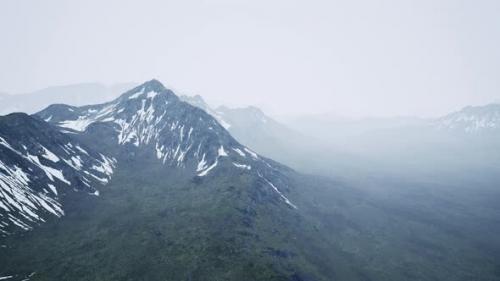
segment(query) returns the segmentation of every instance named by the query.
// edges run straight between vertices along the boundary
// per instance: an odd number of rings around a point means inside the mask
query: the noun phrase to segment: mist
[[[249,1],[245,0],[129,1],[62,1],[8,0],[0,2],[0,280],[227,280],[250,281],[406,280],[483,281],[500,280],[500,101],[500,1]]]
[[[91,82],[110,84],[145,81],[155,77],[180,94],[202,95],[210,104],[236,106],[256,105],[272,115],[287,115],[327,113],[351,117],[398,116],[437,117],[469,105],[484,105],[498,100],[500,86],[497,77],[500,71],[498,1],[439,1],[352,1],[348,3],[336,1],[213,1],[144,1],[138,4],[133,1],[79,1],[68,3],[57,1],[7,1],[0,3],[0,31],[3,39],[0,48],[0,91],[12,94],[32,92],[46,87]]]

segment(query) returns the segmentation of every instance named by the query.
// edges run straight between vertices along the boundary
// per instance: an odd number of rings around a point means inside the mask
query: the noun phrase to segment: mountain
[[[490,104],[483,106],[470,106],[466,107],[461,110],[437,119],[433,123],[433,125],[440,129],[445,130],[459,132],[463,132],[467,134],[473,134],[500,131],[500,104]]]
[[[44,166],[60,170],[66,180],[85,189],[70,190],[52,175],[64,216],[46,216],[45,221],[25,231],[17,231],[0,238],[0,278],[12,280],[243,280],[316,281],[331,280],[496,280],[500,245],[495,215],[498,208],[494,201],[482,202],[480,213],[463,211],[475,196],[454,190],[445,197],[434,196],[424,183],[406,183],[412,187],[410,197],[399,197],[401,182],[376,182],[371,184],[393,187],[391,194],[370,194],[352,185],[323,177],[303,175],[281,164],[254,152],[239,142],[213,117],[203,110],[183,101],[157,81],[151,80],[106,103],[78,107],[60,104],[50,106],[31,117],[17,114],[4,117],[20,116],[40,126],[34,128],[11,121],[5,123],[12,128],[1,130],[6,149],[18,151],[2,155],[2,162],[9,163],[9,169],[0,170],[2,174],[21,181],[24,175],[14,172],[19,166],[30,179],[27,185],[37,197],[46,183],[35,183],[36,169],[24,168],[25,158],[38,160]],[[105,187],[99,182],[78,185],[78,178],[88,175],[70,167],[54,166],[72,158],[61,147],[69,143],[79,152],[77,145],[91,156],[88,164],[87,172],[93,174],[92,159],[103,163],[106,156],[112,169]],[[22,145],[26,140],[40,148],[24,153]],[[20,135],[27,127],[31,137]],[[70,170],[77,174],[70,178]],[[10,180],[6,188],[12,188]]]
[[[500,159],[498,143],[500,132],[497,127],[498,105],[493,104],[479,107],[467,107],[462,110],[442,117],[425,119],[406,117],[347,119],[324,114],[281,119],[284,125],[304,135],[316,139],[319,144],[313,146],[323,148],[310,156],[310,160],[302,157],[301,165],[291,165],[303,172],[327,176],[346,177],[346,180],[356,181],[360,174],[374,176],[387,175],[393,177],[410,178],[421,180],[425,178],[432,181],[455,180],[465,182],[465,178],[475,181],[494,178],[498,170]],[[287,165],[292,162],[282,161]]]
[[[266,227],[273,222],[281,225],[280,213],[285,213],[284,218],[293,219],[298,207],[288,195],[294,187],[289,176],[293,171],[273,161],[258,155],[233,139],[229,133],[213,118],[202,110],[182,101],[155,79],[125,93],[117,99],[104,104],[79,107],[64,105],[53,105],[35,115],[38,119],[50,122],[47,126],[77,143],[82,143],[113,158],[115,166],[109,185],[99,191],[99,200],[76,195],[60,196],[65,215],[62,219],[50,220],[22,236],[29,238],[19,240],[17,235],[6,236],[9,254],[0,263],[9,265],[0,272],[17,276],[27,276],[33,272],[42,273],[45,278],[74,279],[76,271],[63,270],[66,265],[61,265],[53,271],[35,259],[22,256],[28,244],[40,248],[40,239],[48,239],[45,235],[58,237],[56,241],[72,248],[69,243],[80,241],[82,233],[93,231],[92,239],[113,240],[109,235],[118,230],[135,233],[134,229],[141,231],[127,238],[137,248],[141,242],[135,240],[134,235],[144,236],[143,231],[154,234],[149,243],[154,243],[158,238],[167,239],[160,247],[179,261],[166,264],[159,272],[164,275],[182,271],[184,275],[201,254],[201,263],[207,263],[206,270],[215,270],[215,274],[223,276],[242,276],[240,280],[276,278],[297,273],[285,268],[278,269],[269,264],[277,251],[269,244],[277,234],[268,231],[256,231],[260,227]],[[54,251],[59,247],[49,242],[50,247],[37,254],[45,260],[56,259],[59,264],[64,258]],[[118,249],[116,243],[110,243],[103,258],[109,259]],[[234,262],[229,263],[222,268],[232,268],[231,273],[220,269],[221,259],[234,257]],[[182,261],[183,252],[178,252],[179,247],[190,253],[186,265]],[[151,220],[155,221],[165,229],[149,230]],[[261,268],[247,273],[246,266]],[[107,276],[112,271],[104,270],[100,276]],[[132,262],[126,255],[120,257],[126,262]],[[114,223],[101,224],[112,218]],[[179,243],[172,246],[175,236]],[[259,262],[258,255],[265,255]]]
[[[101,134],[109,134],[106,138],[107,142],[103,147],[108,147],[111,152],[116,145],[127,148],[126,150],[116,149],[114,154],[118,157],[135,149],[155,156],[162,164],[173,165],[195,171],[196,176],[204,176],[219,165],[227,165],[263,176],[267,175],[272,161],[260,157],[253,151],[237,142],[217,121],[205,112],[182,101],[173,93],[155,79],[127,92],[114,101],[105,104],[76,107],[64,105],[53,105],[38,113],[38,117],[61,128],[61,132],[74,133],[83,133],[83,138],[97,139]]]
[[[487,152],[491,149],[498,150],[498,145],[485,143],[492,139],[466,139],[440,127],[438,120],[405,117],[383,118],[366,118],[353,120],[325,115],[314,115],[286,120],[282,123],[274,120],[255,107],[239,108],[228,108],[223,106],[213,109],[199,96],[180,98],[202,109],[224,124],[232,136],[255,151],[292,167],[302,172],[316,174],[349,180],[356,180],[360,174],[378,175],[382,173],[403,174],[433,173],[439,170],[451,171],[472,169],[486,171],[494,170],[497,164],[498,153]],[[433,165],[426,164],[429,159],[434,159]],[[475,146],[474,153],[470,150]]]
[[[330,149],[327,145],[322,144],[312,135],[307,136],[291,129],[267,115],[263,111],[256,107],[252,106],[241,108],[231,108],[224,106],[220,106],[214,109],[205,102],[201,96],[181,96],[180,99],[202,109],[213,117],[230,132],[233,137],[240,142],[258,153],[266,156],[297,169],[302,170],[306,169],[302,163],[308,163],[312,155],[319,155],[323,154]]]
[[[336,141],[343,138],[348,139],[359,137],[382,131],[394,131],[411,128],[422,130],[440,130],[444,133],[463,133],[471,135],[486,132],[490,132],[498,131],[500,116],[500,104],[490,104],[482,106],[468,106],[459,111],[451,113],[441,117],[435,118],[396,117],[384,118],[369,118],[353,119],[343,118],[329,114],[306,115],[300,116],[281,118],[281,122],[288,127],[307,136],[315,135],[319,139],[326,141]]]
[[[374,131],[389,130],[410,127],[415,127],[422,126],[427,124],[427,120],[414,117],[380,117],[350,118],[342,117],[329,113],[323,114],[310,114],[294,116],[283,116],[279,118],[280,122],[292,129],[305,135],[314,135],[321,140],[331,142],[336,142],[343,139],[357,137]]]
[[[204,100],[200,95],[190,96],[183,95],[179,97],[181,100],[186,102],[205,111],[206,112],[216,119],[225,129],[230,129],[232,125],[233,127],[237,124],[229,123],[230,120],[226,120],[228,119],[223,116],[223,113],[217,110],[212,109]]]
[[[59,217],[65,214],[59,198],[67,193],[76,192],[92,195],[99,195],[98,187],[107,183],[113,171],[114,159],[107,157],[68,137],[46,123],[22,113],[14,113],[0,118],[0,233],[4,235],[18,231],[19,229],[28,230],[45,221],[48,215]]]
[[[20,94],[0,94],[0,114],[6,114],[16,112],[34,113],[54,103],[64,103],[76,106],[99,103],[115,98],[120,94],[136,85],[132,83],[121,83],[108,86],[97,83],[82,83],[63,86],[58,86],[50,87],[40,90],[28,93]]]
[[[228,124],[230,124],[229,130],[233,136],[234,136],[243,143],[257,150],[266,155],[272,154],[272,152],[277,148],[273,146],[271,150],[267,149],[269,142],[276,142],[280,139],[287,138],[294,138],[301,137],[297,133],[289,129],[263,113],[259,108],[251,106],[243,108],[230,108],[223,106],[221,106],[216,109],[217,114]]]
[[[213,117],[225,128],[229,130],[232,134],[236,133],[240,133],[240,130],[245,129],[254,129],[258,130],[267,129],[266,126],[275,129],[279,127],[286,130],[286,128],[265,114],[258,107],[250,106],[243,108],[231,108],[224,106],[220,106],[214,109],[207,104],[202,97],[198,95],[192,96],[188,96],[182,95],[180,99],[194,106],[202,109]],[[246,139],[244,136],[242,139]]]

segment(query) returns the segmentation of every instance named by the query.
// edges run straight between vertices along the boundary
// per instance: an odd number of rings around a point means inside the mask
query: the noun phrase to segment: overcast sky
[[[462,1],[458,0],[406,1],[353,1],[233,0],[123,1],[82,0],[78,1],[0,0],[0,91],[12,93],[26,92],[50,86],[84,82],[137,82],[157,78],[181,94],[200,94],[213,104],[224,103],[230,105],[257,105],[274,114],[331,112],[349,116],[383,116],[400,115],[433,116],[443,114],[469,104],[474,105],[500,101],[500,1]]]

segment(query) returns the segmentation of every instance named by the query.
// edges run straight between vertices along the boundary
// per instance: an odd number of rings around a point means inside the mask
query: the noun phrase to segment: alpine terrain
[[[31,116],[17,112],[0,118],[0,280],[291,280],[295,281],[352,280],[498,280],[500,243],[492,243],[487,251],[481,243],[485,239],[495,240],[493,225],[489,232],[477,223],[490,217],[474,220],[474,213],[455,219],[446,209],[432,210],[423,205],[408,204],[373,196],[345,183],[321,177],[303,175],[240,144],[227,130],[230,123],[216,114],[185,102],[156,80],[151,80],[106,103],[76,107],[62,104],[54,104]],[[484,236],[476,235],[480,227]]]

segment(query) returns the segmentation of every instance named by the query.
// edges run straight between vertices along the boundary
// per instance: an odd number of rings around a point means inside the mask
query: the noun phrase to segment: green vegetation
[[[207,177],[194,178],[181,169],[171,168],[147,162],[131,163],[118,168],[110,184],[101,190],[101,196],[84,196],[80,193],[68,192],[65,198],[66,217],[51,220],[32,231],[11,236],[0,243],[8,246],[0,249],[0,276],[15,275],[15,280],[20,280],[34,272],[31,280],[296,280],[500,280],[499,239],[493,236],[473,237],[479,233],[488,234],[485,228],[474,230],[474,227],[498,215],[498,208],[484,206],[493,212],[489,217],[467,214],[457,205],[436,209],[438,197],[420,194],[424,187],[414,188],[411,197],[396,191],[389,197],[377,197],[329,180],[290,173],[289,199],[300,207],[296,211],[269,193],[269,186],[263,185],[253,176],[222,166]],[[489,249],[479,243],[485,239],[495,239],[487,245],[497,245]],[[403,183],[392,183],[397,187]]]

